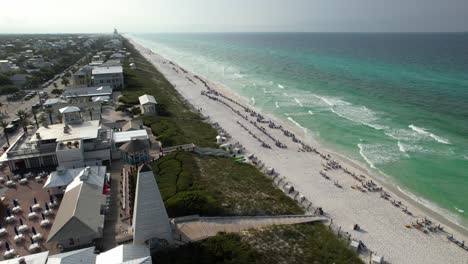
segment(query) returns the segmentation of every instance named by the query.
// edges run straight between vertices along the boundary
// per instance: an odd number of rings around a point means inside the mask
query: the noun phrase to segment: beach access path
[[[431,232],[425,233],[415,228],[406,228],[407,224],[416,223],[416,220],[428,215],[426,211],[416,206],[406,198],[384,188],[391,197],[388,201],[380,197],[382,192],[363,192],[350,186],[361,186],[359,182],[341,169],[325,170],[328,180],[320,174],[327,160],[313,152],[299,152],[300,146],[277,129],[270,129],[266,124],[257,124],[267,129],[270,138],[250,122],[256,120],[240,106],[218,96],[218,100],[214,100],[201,93],[206,90],[206,85],[192,74],[179,66],[142,46],[134,41],[130,40],[137,50],[161,72],[183,97],[212,122],[217,122],[232,138],[231,142],[238,142],[245,148],[247,153],[252,153],[268,167],[273,168],[303,195],[317,207],[322,207],[326,214],[333,219],[333,224],[341,226],[341,230],[350,233],[353,239],[362,240],[367,247],[376,254],[382,256],[390,263],[468,263],[468,252],[448,241],[446,232]],[[343,167],[359,175],[366,175],[365,181],[372,180],[366,170],[345,159],[318,147],[319,152],[325,155],[329,155]],[[246,100],[217,85],[203,79],[211,87],[228,97],[250,108]],[[265,115],[269,119],[295,134],[302,140],[303,132],[293,126]],[[460,233],[445,226],[445,231],[452,234],[460,241],[467,239]],[[280,140],[287,148],[278,148],[270,137]],[[270,145],[271,149],[262,147],[258,139]],[[404,206],[394,206],[390,200],[400,201]],[[406,214],[402,210],[406,205],[413,216]],[[360,231],[352,230],[355,223],[361,227]],[[317,146],[316,142],[307,142],[313,147]],[[378,179],[372,178],[373,181],[379,183]],[[242,117],[239,113],[243,113],[247,118]],[[342,188],[335,186],[336,181]]]

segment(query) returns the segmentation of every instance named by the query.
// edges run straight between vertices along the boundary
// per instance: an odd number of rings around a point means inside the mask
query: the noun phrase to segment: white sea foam
[[[467,160],[468,160],[468,156],[464,156],[464,159]]]
[[[340,99],[328,97],[323,97],[315,95],[315,96],[323,101],[326,105],[330,106],[330,111],[339,116],[350,121],[364,125],[372,128],[378,130],[382,130],[387,128],[387,127],[376,123],[378,120],[377,114],[371,110],[364,106],[355,106],[348,102],[344,101]]]
[[[288,96],[289,96],[286,92],[282,94],[287,97]]]
[[[455,208],[459,213],[463,213],[466,212],[462,209],[455,207]]]
[[[280,107],[278,102],[276,100],[275,105],[275,107],[278,108]]]
[[[289,120],[304,131],[304,133],[307,133],[307,128],[306,128],[302,126],[296,121],[291,117],[288,117],[288,121]],[[285,115],[289,116],[288,114]]]
[[[424,135],[430,137],[436,141],[443,144],[451,144],[448,139],[443,138],[427,131],[426,129],[418,127],[412,124],[408,126],[408,127],[414,131],[422,135]]]
[[[314,113],[310,110],[307,112],[311,115],[314,115]]]
[[[398,140],[397,144],[399,148],[400,151],[404,153],[406,153],[406,150],[403,144],[399,141]]]
[[[278,83],[278,88],[283,89],[285,88],[283,85],[279,84]]]
[[[301,107],[303,107],[303,105],[299,99],[298,98],[294,98],[295,102]]]
[[[252,105],[255,105],[256,102],[254,97],[252,97],[251,100]]]
[[[370,167],[376,169],[375,165],[373,163],[364,153],[364,149],[363,144],[358,143],[360,144],[358,144],[359,152],[360,154],[363,158],[368,164]]]

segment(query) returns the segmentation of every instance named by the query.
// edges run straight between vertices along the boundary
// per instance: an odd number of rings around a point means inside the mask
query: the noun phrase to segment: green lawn
[[[188,244],[177,249],[170,249],[156,253],[153,257],[155,263],[162,264],[170,263],[177,264],[218,263],[216,264],[233,263],[244,264],[251,263],[262,263],[275,264],[290,263],[299,264],[312,263],[323,264],[327,263],[344,264],[354,264],[363,263],[356,254],[347,248],[346,242],[340,240],[322,224],[298,224],[300,225],[276,226],[260,230],[252,230],[243,232],[239,234],[225,234],[221,233],[214,237],[196,243]]]
[[[215,138],[217,134],[216,130],[206,123],[200,115],[192,110],[190,106],[161,74],[140,55],[129,42],[125,41],[125,45],[131,54],[131,58],[136,62],[137,69],[133,70],[126,66],[124,68],[125,88],[122,92],[122,96],[119,101],[129,107],[139,104],[138,97],[144,94],[148,94],[153,95],[158,103],[157,107],[158,115],[142,117],[145,125],[151,128],[153,132],[163,144],[163,147],[192,143],[202,147],[216,147]]]
[[[302,214],[303,210],[295,202],[273,186],[272,181],[251,165],[236,162],[233,158],[208,157],[184,152],[176,152],[168,155],[155,162],[153,167],[160,190],[170,217],[182,216],[196,214],[208,216],[223,215],[269,215],[292,214]]]

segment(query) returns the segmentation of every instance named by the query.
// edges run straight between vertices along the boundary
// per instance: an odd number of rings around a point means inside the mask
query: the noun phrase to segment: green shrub
[[[179,192],[167,200],[165,201],[166,209],[170,217],[174,217],[190,215],[197,214],[207,216],[211,216],[220,215],[222,211],[220,203],[211,195],[204,191],[191,191]]]

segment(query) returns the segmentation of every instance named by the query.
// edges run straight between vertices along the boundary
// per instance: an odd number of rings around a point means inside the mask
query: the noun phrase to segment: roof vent
[[[41,139],[40,133],[36,133],[36,137],[37,139]]]

